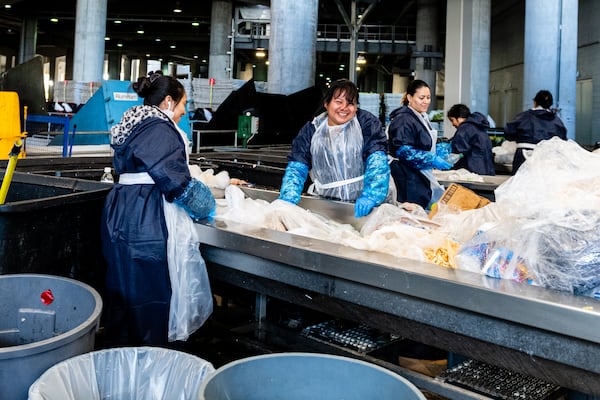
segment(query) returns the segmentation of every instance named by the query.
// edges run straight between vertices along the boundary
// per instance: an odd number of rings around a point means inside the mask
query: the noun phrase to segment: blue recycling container
[[[3,298],[0,302],[0,397],[4,400],[26,400],[29,386],[48,368],[61,361],[93,350],[102,307],[101,296],[90,286],[69,278],[48,275],[28,274],[8,274],[0,276],[0,294]]]
[[[204,381],[200,389],[200,399],[207,400],[274,400],[278,399],[295,400],[315,399],[326,400],[340,399],[349,400],[375,399],[380,400],[426,400],[425,396],[411,383],[401,376],[389,370],[371,363],[346,357],[314,353],[279,353],[245,358],[224,365]]]

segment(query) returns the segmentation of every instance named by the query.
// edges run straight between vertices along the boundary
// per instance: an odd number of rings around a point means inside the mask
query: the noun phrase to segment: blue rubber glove
[[[432,167],[437,169],[440,170],[448,170],[452,168],[452,164],[442,158],[438,156],[437,156],[433,159],[432,163]]]
[[[378,205],[382,203],[386,198],[389,190],[390,168],[388,163],[387,154],[383,151],[376,151],[367,157],[364,178],[364,186],[360,197],[366,197],[374,201]]]
[[[364,196],[360,196],[355,203],[355,209],[354,207],[355,212],[354,216],[357,218],[363,217],[369,214],[376,205],[376,202]]]
[[[192,219],[197,220],[204,219],[215,215],[216,209],[216,202],[212,193],[209,188],[205,184],[198,180],[192,179],[187,186],[182,194],[173,201],[176,204],[182,207]]]
[[[308,176],[309,167],[305,164],[297,161],[290,161],[287,166],[282,181],[279,199],[289,202],[296,205],[300,200],[304,185]]]

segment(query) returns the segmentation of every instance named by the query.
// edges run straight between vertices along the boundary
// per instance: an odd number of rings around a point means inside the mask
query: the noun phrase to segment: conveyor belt
[[[397,258],[386,254],[361,251],[331,243],[236,223],[197,224],[202,242],[202,253],[208,264],[212,279],[220,279],[252,290],[346,318],[364,321],[370,326],[424,343],[586,393],[600,395],[600,312],[600,304],[597,300],[461,271],[445,269],[432,264]]]

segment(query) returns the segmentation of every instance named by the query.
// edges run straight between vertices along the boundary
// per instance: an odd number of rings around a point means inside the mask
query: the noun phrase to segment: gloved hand
[[[432,162],[432,167],[441,170],[448,170],[452,168],[452,164],[451,164],[442,158],[436,155]]]
[[[355,218],[363,217],[369,214],[376,205],[375,201],[372,200],[367,197],[361,196],[356,200],[355,205]]]
[[[192,219],[197,220],[203,219],[209,217],[214,216],[216,211],[216,202],[210,189],[205,184],[198,180],[192,179],[187,186],[182,194],[174,200],[174,203],[182,207]]]

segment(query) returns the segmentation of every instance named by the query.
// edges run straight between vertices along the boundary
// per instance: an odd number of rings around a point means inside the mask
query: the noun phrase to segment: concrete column
[[[77,0],[76,13],[75,35],[73,65],[73,80],[80,82],[102,82],[104,57],[107,10],[107,0]]]
[[[147,63],[148,65],[148,61],[147,57],[142,56],[141,58],[140,56],[140,61],[138,73],[138,77],[146,77],[148,74],[148,68]]]
[[[578,4],[577,0],[526,0],[525,19],[524,80],[522,97],[523,103],[523,108],[531,107],[533,98],[537,92],[542,89],[548,90],[554,95],[554,106],[560,108],[560,115],[567,128],[569,138],[574,138],[575,132],[576,69],[577,61],[577,32]]]
[[[438,44],[437,31],[438,27],[437,20],[437,2],[434,0],[418,0],[417,6],[416,27],[416,46],[417,56],[415,60],[415,78],[425,81],[429,86],[431,90],[431,100],[430,110],[436,109],[436,73],[438,65],[438,59],[434,57],[432,53],[438,53]]]
[[[555,96],[555,105],[559,110],[559,114],[567,130],[567,134],[570,139],[575,139],[576,128],[577,70],[578,30],[578,0],[561,0],[561,30],[558,90]]]
[[[131,69],[132,65],[131,64],[131,60],[128,56],[122,55],[121,56],[120,60],[121,64],[121,71],[123,76],[123,80],[126,81],[130,81],[131,79]]]
[[[316,66],[316,39],[318,8],[318,0],[271,0],[271,33],[269,47],[268,91],[271,93],[290,94],[314,85]]]
[[[233,54],[228,54],[231,49],[231,38],[233,10],[232,2],[227,0],[213,0],[211,12],[211,28],[209,56],[209,68],[208,70],[209,78],[215,78],[216,82],[220,82],[230,79],[231,75],[230,66],[230,60]]]
[[[489,101],[490,54],[491,6],[491,0],[447,0],[447,21],[445,71],[446,78],[444,96],[445,110],[449,109],[453,104],[462,103],[466,105],[473,111],[478,111],[487,116]],[[454,130],[450,124],[445,124],[445,137]]]
[[[28,16],[23,19],[22,23],[22,27],[20,39],[19,54],[19,64],[20,64],[32,59],[36,55],[37,37],[37,18],[33,16]]]
[[[108,56],[108,70],[109,80],[119,80],[121,68],[121,57],[119,53],[109,53]]]

